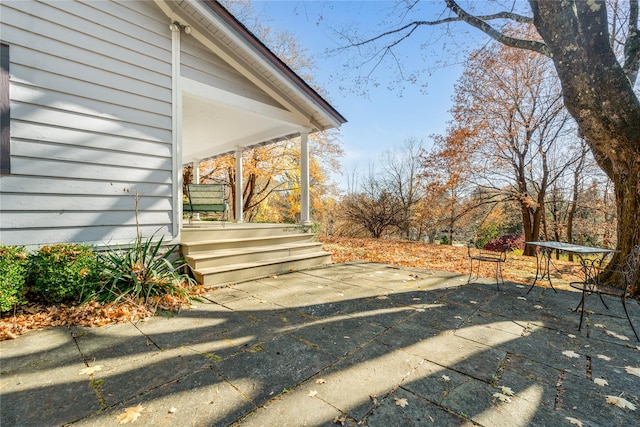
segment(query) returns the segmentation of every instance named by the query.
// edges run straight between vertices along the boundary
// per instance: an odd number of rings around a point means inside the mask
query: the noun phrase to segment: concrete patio
[[[573,312],[581,294],[538,287],[526,295],[528,286],[507,283],[498,291],[493,278],[466,285],[467,276],[377,264],[339,264],[251,281],[213,290],[190,309],[138,322],[94,328],[52,328],[0,343],[1,381],[0,390],[1,426],[116,426],[127,408],[137,407],[135,425],[200,426],[325,426],[334,425],[401,426],[556,426],[560,425],[613,426],[640,425],[640,344],[635,340],[619,301],[612,300],[607,311],[596,297],[590,297],[588,323],[578,332],[579,313]],[[635,411],[608,404],[606,396],[619,396],[637,407]],[[637,324],[640,314],[638,301],[629,301],[630,314]],[[606,380],[607,385],[598,385],[594,379]]]

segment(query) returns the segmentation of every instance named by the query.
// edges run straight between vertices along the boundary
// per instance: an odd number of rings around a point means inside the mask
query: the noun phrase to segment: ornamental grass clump
[[[26,291],[27,270],[27,254],[23,246],[10,246],[0,245],[0,312],[8,311],[27,302],[25,295]]]
[[[98,258],[90,246],[70,243],[61,244],[49,245],[42,247],[29,256],[29,274],[31,286],[30,290],[45,302],[52,303],[79,302],[84,301],[93,291],[99,278]]]
[[[116,302],[125,297],[137,299],[141,299],[146,302],[152,297],[166,295],[175,295],[188,298],[187,286],[195,284],[194,280],[186,274],[180,272],[186,265],[177,252],[178,244],[163,252],[163,237],[153,243],[153,236],[145,241],[139,236],[129,248],[113,248],[100,256],[100,260],[104,281],[96,291],[94,297],[100,302]]]

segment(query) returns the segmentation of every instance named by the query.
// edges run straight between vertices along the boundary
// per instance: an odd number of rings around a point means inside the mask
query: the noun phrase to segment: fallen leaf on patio
[[[462,320],[462,317],[460,316],[454,316],[455,319]]]
[[[625,336],[618,334],[612,331],[606,330],[605,329],[605,333],[609,335],[619,339],[622,340],[629,340],[629,338]]]
[[[611,359],[611,358],[605,355],[598,354],[596,357],[603,360],[608,361],[612,360]]]
[[[96,366],[88,367],[84,368],[79,371],[79,375],[91,375],[98,371],[99,371],[102,369],[102,365],[94,365]]]
[[[594,327],[601,328],[605,328],[605,325],[603,324],[597,323],[593,325]]]
[[[569,422],[571,424],[576,425],[579,427],[583,427],[583,425],[581,421],[575,418],[569,417],[565,417]]]
[[[422,299],[420,298],[412,298],[413,301],[419,301]]]
[[[611,404],[619,407],[625,409],[629,409],[635,412],[636,408],[637,407],[630,402],[623,398],[616,396],[606,396],[606,400],[607,404]]]
[[[568,357],[573,358],[579,358],[580,356],[580,355],[571,350],[566,350],[562,352],[562,354]]]
[[[385,300],[389,298],[385,295],[380,295],[382,296],[378,296],[377,299],[380,300]]]
[[[322,378],[319,378],[315,380],[315,383],[318,384],[325,384],[327,381],[326,380]]]
[[[534,305],[534,308],[539,310],[544,308],[542,307],[544,306],[539,305]]]
[[[625,369],[627,373],[640,377],[640,367],[636,367],[626,366]]]
[[[175,407],[171,407],[168,411],[168,413],[174,414],[177,410],[177,408]]]
[[[450,381],[450,377],[446,375],[442,375],[441,379],[442,378],[445,381]]]
[[[571,338],[576,338],[576,335],[572,334],[568,334],[568,337]]]
[[[371,401],[372,401],[374,405],[377,405],[378,403],[377,396],[375,395],[370,395],[369,397]]]
[[[124,412],[117,417],[119,424],[125,424],[129,422],[134,422],[140,417],[141,413],[144,409],[141,404],[136,405],[138,406],[132,407],[124,408]]]
[[[312,391],[309,391],[308,395],[309,397],[313,397],[317,395],[319,393],[315,390],[310,390]]]
[[[403,408],[407,406],[408,406],[408,402],[406,398],[395,398],[395,404]]]
[[[426,310],[422,308],[417,308],[416,311],[419,312],[425,312]]]
[[[504,394],[496,392],[496,393],[493,394],[492,397],[496,398],[503,402],[507,402],[505,403],[511,402],[511,399],[507,396]]]
[[[501,386],[502,395],[503,394],[507,396],[514,396],[515,393],[514,393],[510,387]]]
[[[478,302],[473,300],[469,301],[471,304],[478,304]]]
[[[594,381],[594,383],[600,386],[607,386],[608,384],[608,382],[604,379],[600,378],[596,378],[592,380]]]
[[[346,417],[342,417],[336,416],[333,420],[333,422],[334,424],[345,425]]]
[[[519,296],[518,298],[517,296],[517,299],[526,301],[528,300],[524,297]]]

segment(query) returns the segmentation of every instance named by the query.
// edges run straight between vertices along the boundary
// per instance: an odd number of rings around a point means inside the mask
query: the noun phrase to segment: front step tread
[[[190,242],[182,243],[182,246],[194,247],[213,244],[221,244],[239,242],[249,242],[253,241],[257,242],[281,239],[291,239],[296,237],[303,238],[303,237],[311,239],[312,235],[308,233],[300,233],[296,234],[288,234],[273,236],[264,236],[244,238],[216,239],[205,240],[201,240],[196,242]]]
[[[231,256],[282,250],[293,249],[299,249],[315,247],[321,247],[323,243],[317,242],[304,241],[261,246],[255,246],[214,250],[198,252],[184,256],[187,259],[197,261],[226,257]]]
[[[203,276],[227,272],[247,269],[282,263],[330,256],[331,253],[323,251],[319,251],[308,254],[302,254],[277,258],[267,261],[249,262],[234,264],[224,266],[210,267],[196,270],[197,273]]]

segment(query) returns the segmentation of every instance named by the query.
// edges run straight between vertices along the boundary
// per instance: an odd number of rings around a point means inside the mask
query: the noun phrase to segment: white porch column
[[[173,206],[173,216],[172,220],[173,236],[174,239],[179,239],[182,227],[183,206],[182,201],[183,176],[182,169],[182,101],[180,81],[181,48],[180,37],[180,27],[173,23],[168,26],[171,32],[172,48],[172,61],[171,67],[172,78],[171,80],[172,98],[172,180],[174,185],[172,190]]]
[[[236,219],[235,217],[237,223],[243,223],[243,180],[243,168],[242,155],[243,151],[242,147],[236,147],[235,156],[236,169],[235,178],[235,205]]]
[[[312,224],[310,220],[309,174],[309,169],[308,132],[304,132],[300,134],[301,142],[301,204],[300,221],[301,225],[308,226]]]
[[[200,178],[199,167],[200,161],[193,161],[192,163],[193,177],[193,183],[195,184],[199,184],[200,182]]]
[[[192,163],[193,183],[196,184],[200,184],[200,178],[199,167],[200,161],[193,161]],[[200,214],[198,213],[193,213],[193,219],[198,220],[200,220]]]

